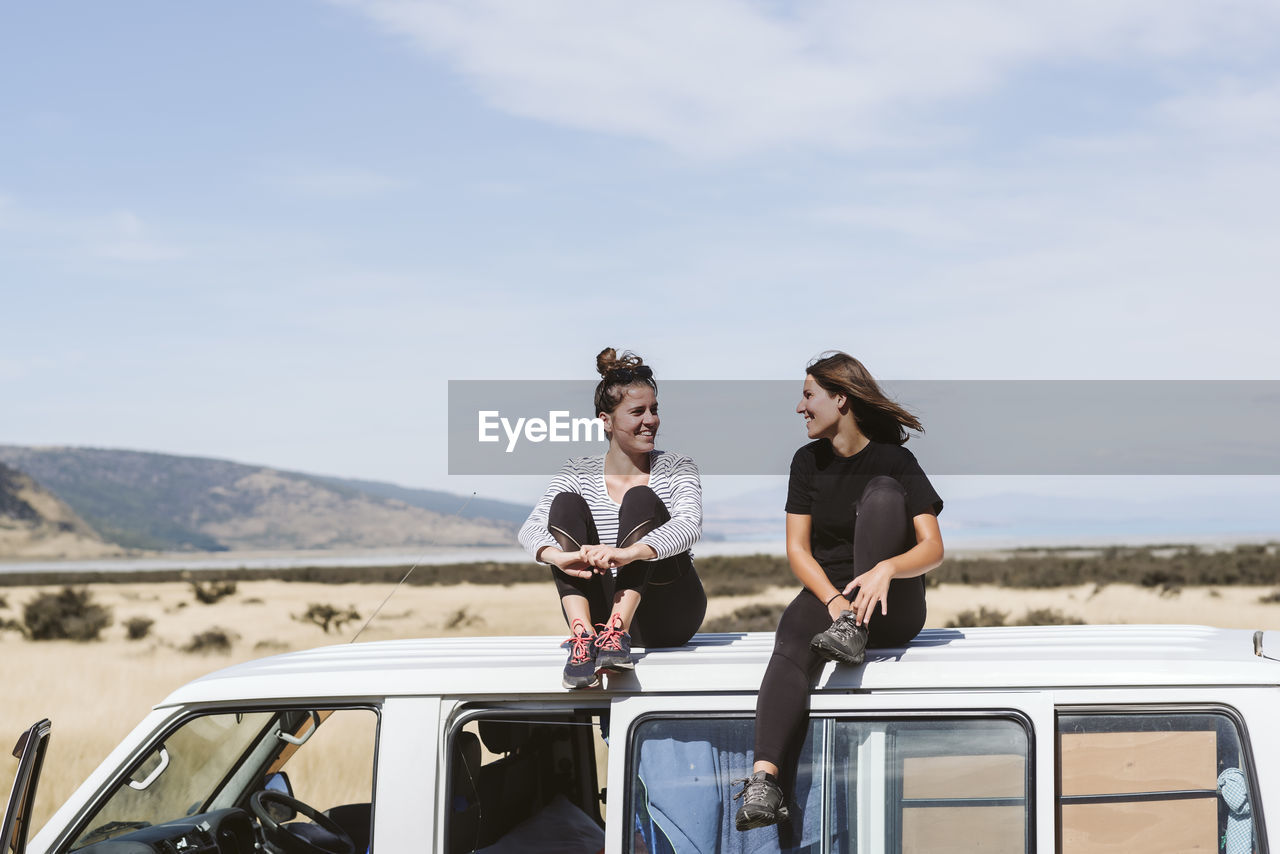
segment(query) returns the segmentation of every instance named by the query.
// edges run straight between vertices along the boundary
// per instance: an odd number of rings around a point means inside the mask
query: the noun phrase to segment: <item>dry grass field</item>
[[[94,600],[113,609],[114,622],[97,642],[30,641],[13,631],[0,632],[0,682],[8,692],[0,713],[0,738],[6,742],[0,765],[0,790],[6,797],[16,765],[7,750],[20,731],[44,716],[53,720],[53,735],[42,781],[37,823],[41,823],[151,706],[181,684],[219,667],[284,651],[347,641],[392,589],[390,584],[317,584],[266,580],[240,583],[234,593],[210,605],[199,603],[186,583],[102,584],[90,587]],[[985,607],[1008,613],[1011,624],[1032,609],[1048,608],[1090,623],[1195,623],[1240,628],[1280,628],[1280,605],[1259,602],[1272,587],[1187,587],[1174,594],[1131,585],[1083,586],[1029,590],[945,584],[929,591],[930,627],[942,627],[963,611]],[[548,635],[552,644],[565,632],[551,584],[457,585],[401,588],[361,637],[360,642],[393,638],[490,635]],[[727,616],[745,605],[787,603],[797,588],[788,585],[752,595],[713,597],[707,619]],[[326,635],[316,624],[296,620],[313,602],[354,609],[363,618]],[[210,630],[223,631],[233,640],[229,649],[204,653],[185,650],[194,636]],[[8,604],[0,618],[21,619],[22,606],[45,588],[15,587],[1,591]],[[128,640],[124,624],[133,616],[154,620],[145,638]]]

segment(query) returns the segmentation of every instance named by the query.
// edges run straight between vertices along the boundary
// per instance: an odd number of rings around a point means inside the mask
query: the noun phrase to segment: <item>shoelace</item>
[[[852,617],[841,615],[833,623],[828,632],[843,641],[848,642],[860,634],[860,629],[855,623]]]
[[[749,777],[732,780],[731,785],[743,784],[743,789],[731,797],[735,800],[745,798],[744,804],[752,803],[767,802],[768,789],[767,782],[762,780],[758,781]]]
[[[598,631],[594,643],[600,649],[614,651],[622,650],[621,639],[627,633],[622,630],[620,619],[616,619],[609,624],[597,624]]]
[[[590,635],[584,633],[572,635],[565,643],[570,644],[571,654],[570,659],[571,663],[582,663],[591,659],[591,650],[593,639]]]

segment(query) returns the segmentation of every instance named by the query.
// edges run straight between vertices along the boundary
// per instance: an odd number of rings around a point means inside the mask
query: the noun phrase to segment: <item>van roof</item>
[[[1195,626],[1149,626],[1125,625],[927,629],[905,648],[869,650],[864,667],[827,666],[819,690],[870,691],[956,689],[1012,689],[1046,687],[1280,685],[1280,635],[1269,631],[1265,658],[1254,632]],[[316,700],[414,695],[527,696],[562,694],[560,675],[565,656],[558,637],[483,637],[385,641],[324,647],[247,662],[209,674],[175,691],[161,706],[226,701]],[[636,671],[606,680],[606,694],[649,693],[750,693],[757,690],[774,643],[772,632],[699,634],[685,647],[646,653],[639,650]]]

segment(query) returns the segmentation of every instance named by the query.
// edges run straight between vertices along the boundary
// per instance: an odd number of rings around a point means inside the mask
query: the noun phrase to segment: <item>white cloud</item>
[[[492,103],[512,113],[572,127],[643,138],[686,152],[715,155],[799,145],[846,149],[906,141],[914,111],[995,91],[1037,63],[1166,61],[1203,54],[1235,59],[1263,49],[1280,16],[1280,7],[1265,0],[1207,4],[1194,0],[1078,0],[1072,3],[945,0],[894,4],[837,0],[790,5],[726,0],[627,2],[623,0],[549,0],[533,4],[512,0],[337,0],[462,71]]]

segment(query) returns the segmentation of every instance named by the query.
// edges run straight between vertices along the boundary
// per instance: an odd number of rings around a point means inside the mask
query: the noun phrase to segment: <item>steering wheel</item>
[[[249,805],[269,841],[288,854],[356,854],[356,845],[349,835],[330,817],[292,797],[276,791],[262,790],[250,796]],[[330,838],[320,839],[314,838],[315,834],[298,832],[309,825],[282,824],[272,817],[267,805],[272,801],[309,819]]]

